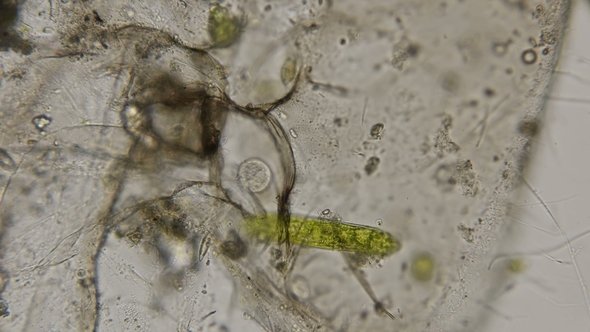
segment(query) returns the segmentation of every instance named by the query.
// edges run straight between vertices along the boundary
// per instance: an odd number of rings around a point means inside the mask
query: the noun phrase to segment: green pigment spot
[[[240,20],[229,12],[227,8],[217,5],[210,9],[208,20],[208,31],[213,44],[217,47],[223,47],[227,46],[236,40],[240,33],[241,28],[241,24]]]
[[[322,220],[298,216],[290,216],[289,233],[291,243],[307,247],[331,250],[346,251],[375,256],[388,256],[398,251],[401,246],[399,241],[391,235],[379,229],[361,225]],[[245,230],[251,236],[263,240],[278,241],[277,214],[270,214],[263,216],[254,216],[245,220]]]

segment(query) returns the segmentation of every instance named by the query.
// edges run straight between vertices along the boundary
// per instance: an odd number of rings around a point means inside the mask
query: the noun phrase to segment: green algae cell
[[[527,265],[524,260],[516,258],[515,259],[511,259],[507,262],[506,267],[507,270],[512,273],[517,274],[523,273],[526,269]]]
[[[208,24],[208,29],[209,35],[215,47],[224,47],[229,45],[235,41],[241,32],[241,20],[237,17],[232,15],[227,8],[215,4],[209,11]]]
[[[293,82],[297,75],[297,62],[295,58],[290,57],[285,60],[285,61],[281,68],[281,80],[284,85],[288,85]]]
[[[422,282],[426,282],[431,280],[434,274],[435,264],[434,260],[431,255],[426,253],[422,253],[414,257],[412,261],[411,270],[412,276],[417,280]]]
[[[322,249],[353,252],[373,256],[388,256],[400,250],[400,242],[390,234],[376,228],[360,225],[322,220],[298,216],[291,216],[289,227],[290,242],[302,246]],[[260,239],[274,241],[278,241],[277,218],[276,213],[267,215],[250,217],[245,220],[245,230],[251,236]]]

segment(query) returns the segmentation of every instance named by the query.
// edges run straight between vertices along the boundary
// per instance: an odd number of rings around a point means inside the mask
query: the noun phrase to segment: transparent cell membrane
[[[59,1],[4,2],[2,6],[1,73],[1,275],[0,330],[14,331],[473,331],[490,312],[487,303],[498,297],[512,272],[504,263],[488,267],[513,220],[508,218],[558,55],[569,4],[565,1],[476,1],[435,3],[430,1],[226,1],[222,3],[174,1]]]

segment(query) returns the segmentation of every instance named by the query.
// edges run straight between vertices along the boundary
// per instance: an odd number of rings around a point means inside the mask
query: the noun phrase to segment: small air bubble
[[[290,129],[289,131],[290,135],[294,138],[297,138],[298,136],[298,135],[295,131],[294,129]]]
[[[32,122],[39,131],[43,131],[51,122],[52,120],[49,116],[45,115],[41,115],[34,117],[32,120]]]
[[[536,62],[537,58],[537,53],[532,49],[528,49],[524,51],[521,56],[522,61],[526,64],[532,64]]]
[[[322,214],[326,216],[330,214],[331,211],[328,209],[324,209],[322,212]]]

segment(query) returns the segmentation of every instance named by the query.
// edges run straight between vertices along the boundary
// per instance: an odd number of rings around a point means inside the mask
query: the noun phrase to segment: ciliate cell
[[[243,187],[255,193],[260,192],[267,188],[271,180],[271,172],[269,167],[262,161],[258,159],[248,159],[239,165],[238,172],[238,178]]]

